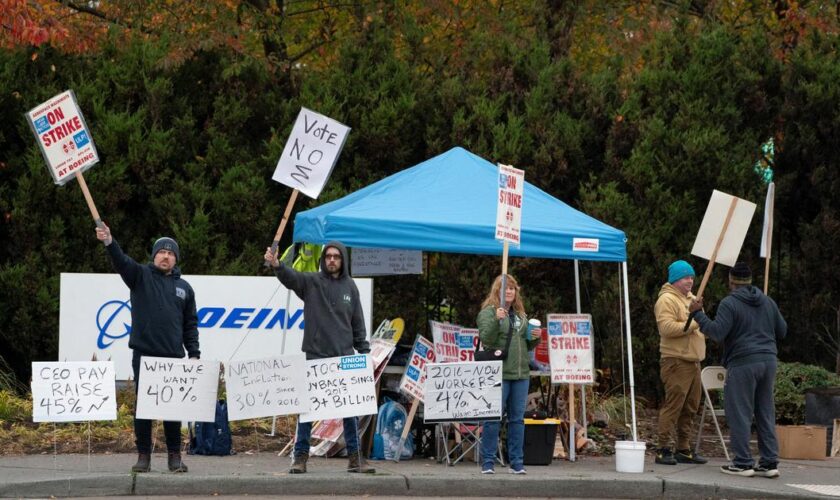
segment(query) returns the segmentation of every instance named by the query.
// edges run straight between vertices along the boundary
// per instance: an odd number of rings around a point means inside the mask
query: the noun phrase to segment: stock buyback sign
[[[222,361],[258,359],[281,354],[283,324],[287,326],[285,354],[300,354],[304,324],[303,303],[293,292],[286,311],[286,289],[273,277],[210,276],[183,276],[193,287],[196,297],[201,359]],[[61,273],[59,333],[59,361],[90,361],[94,355],[101,361],[114,360],[118,380],[126,380],[133,377],[131,369],[131,351],[127,345],[132,326],[130,292],[117,274],[89,274]],[[372,304],[372,279],[354,279],[359,289],[368,336],[371,330]]]
[[[25,115],[36,138],[49,170],[56,184],[63,185],[73,177],[76,172],[82,172],[100,161],[87,126],[72,91],[68,90],[35,107]]]

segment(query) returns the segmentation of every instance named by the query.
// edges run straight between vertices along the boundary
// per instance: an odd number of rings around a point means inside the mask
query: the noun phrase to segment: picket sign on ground
[[[411,356],[401,379],[399,389],[406,394],[420,401],[424,401],[424,395],[426,375],[426,364],[436,362],[434,346],[430,341],[417,334],[412,350]]]
[[[459,361],[459,352],[457,336],[461,327],[454,324],[431,321],[429,322],[436,355],[436,362],[440,363],[449,362],[455,362]]]
[[[143,356],[140,361],[140,371],[138,388],[136,417],[140,419],[178,421],[214,422],[220,369],[219,361],[149,357]]]
[[[479,330],[470,328],[460,328],[457,338],[459,353],[458,359],[462,362],[467,361],[474,361],[474,354],[479,341]]]
[[[378,410],[372,359],[367,354],[354,355],[312,360],[308,360],[306,375],[311,406],[309,412],[300,415],[300,422],[306,422],[375,414]]]
[[[115,389],[115,371],[113,361],[92,361],[88,362],[33,362],[31,387],[33,400],[33,422],[73,422],[97,420],[115,420],[117,416]]]
[[[501,401],[502,391],[502,361],[491,361],[490,362],[438,363],[426,365],[427,375],[425,389],[425,405],[424,418],[425,422],[478,421],[485,420],[500,420],[502,415]]]
[[[551,368],[551,380],[553,384],[594,384],[594,367],[592,327],[591,314],[549,314],[547,318],[549,341],[549,353]]]
[[[310,405],[306,379],[306,360],[303,354],[248,360],[230,360],[225,365],[225,380],[230,421],[273,416],[303,413],[309,411]]]

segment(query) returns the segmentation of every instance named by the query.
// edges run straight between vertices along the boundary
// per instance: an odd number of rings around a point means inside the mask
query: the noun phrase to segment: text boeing
[[[260,328],[268,330],[275,328],[282,329],[284,320],[288,329],[293,328],[297,322],[299,329],[304,329],[303,309],[297,309],[288,314],[284,308],[261,308],[261,309],[241,307],[228,308],[224,307],[202,307],[197,312],[199,328],[245,329],[255,329]]]

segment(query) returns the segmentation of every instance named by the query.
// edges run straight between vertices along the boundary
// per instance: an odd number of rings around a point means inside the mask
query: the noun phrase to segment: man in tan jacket
[[[683,330],[689,316],[688,308],[694,296],[691,292],[694,282],[695,273],[691,265],[685,261],[679,259],[669,266],[668,282],[662,285],[654,310],[660,337],[660,376],[665,388],[665,400],[660,410],[658,445],[655,462],[659,464],[674,465],[678,463],[689,463],[702,464],[708,461],[704,458],[689,449],[689,436],[699,405],[701,394],[700,363],[705,357],[705,338],[696,322],[692,321],[687,331]],[[671,449],[673,432],[676,431],[675,452]]]

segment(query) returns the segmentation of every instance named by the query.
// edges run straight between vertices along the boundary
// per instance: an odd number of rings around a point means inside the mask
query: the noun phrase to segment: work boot
[[[355,473],[375,473],[375,469],[367,465],[366,460],[362,457],[360,453],[353,453],[349,455],[348,472]]]
[[[307,468],[306,464],[309,457],[308,453],[304,454],[294,456],[289,472],[291,474],[301,474],[307,472]]]
[[[151,457],[150,453],[139,453],[137,462],[132,466],[131,471],[133,473],[145,473],[150,471],[150,463]]]
[[[689,450],[677,450],[674,455],[675,458],[678,463],[687,464],[705,464],[709,461],[707,459],[699,454],[693,452]]]
[[[179,473],[188,471],[188,467],[182,462],[181,455],[180,451],[168,451],[168,467],[171,472]]]
[[[659,464],[670,465],[676,465],[677,462],[670,448],[661,448],[656,451],[655,463]]]

